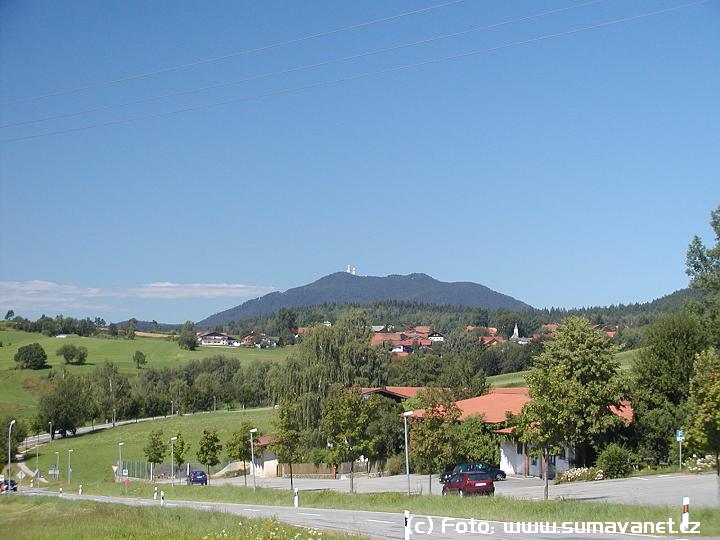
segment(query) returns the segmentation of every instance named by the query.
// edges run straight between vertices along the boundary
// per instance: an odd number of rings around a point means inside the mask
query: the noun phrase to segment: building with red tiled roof
[[[384,387],[369,387],[360,389],[362,395],[366,397],[377,394],[392,398],[399,402],[405,399],[416,397],[419,391],[427,389],[424,387],[414,387],[392,386],[386,386]]]
[[[473,416],[482,415],[485,422],[489,424],[505,424],[509,415],[514,416],[520,413],[524,405],[531,401],[528,387],[518,387],[514,388],[491,388],[487,394],[455,402],[460,412],[459,420],[462,421]],[[503,436],[500,443],[501,456],[500,468],[509,474],[516,474],[528,476],[543,476],[539,460],[530,457],[527,446],[519,444],[513,434],[513,428],[506,426],[492,431]],[[574,459],[574,449],[566,448],[562,456],[554,456],[551,461],[552,473],[565,471],[571,467],[571,463]],[[633,410],[630,402],[622,402],[620,407],[610,407],[611,411],[621,417],[627,425],[633,420]],[[414,417],[421,419],[424,415],[424,410],[414,411]]]
[[[508,340],[500,336],[480,336],[480,340],[482,344],[485,348],[489,347],[498,343],[502,343]]]

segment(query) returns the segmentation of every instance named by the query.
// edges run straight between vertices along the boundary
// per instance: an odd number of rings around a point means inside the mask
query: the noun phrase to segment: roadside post
[[[61,486],[59,489],[59,496],[62,497],[63,495],[63,489]]]
[[[158,494],[158,488],[156,485],[154,488],[153,496],[153,500],[157,500]]]
[[[160,505],[163,506],[164,506],[165,498],[165,494],[164,490],[161,490],[160,493]]]
[[[681,429],[677,429],[679,430],[676,430],[676,439],[679,443],[679,469],[681,472],[682,468],[682,441],[683,443],[685,437],[684,432],[685,431]]]
[[[300,507],[299,506],[299,488],[294,488],[293,505],[296,508]]]
[[[407,509],[404,512],[404,540],[410,540],[411,533],[410,524],[410,513]]]
[[[682,513],[680,527],[680,531],[684,533],[688,531],[690,518],[689,513],[689,497],[683,497],[682,504]]]
[[[81,483],[79,486],[78,495],[80,495],[80,497],[83,493],[83,486]]]

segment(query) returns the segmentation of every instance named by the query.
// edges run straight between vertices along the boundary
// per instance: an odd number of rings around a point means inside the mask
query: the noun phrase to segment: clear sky
[[[351,264],[368,276],[424,272],[444,281],[475,281],[536,306],[577,306],[646,301],[685,286],[685,250],[694,233],[710,242],[709,213],[720,201],[720,1],[714,0],[672,11],[542,40],[534,39],[689,4],[680,0],[586,2],[584,6],[403,48],[393,47],[581,4],[582,0],[469,0],[333,33],[328,32],[441,4],[443,0],[184,1],[124,2],[1,0],[0,13],[0,309],[34,317],[41,313],[173,321],[196,320],[266,292],[299,286]],[[126,103],[250,78],[234,85],[118,107]],[[311,68],[306,66],[386,48],[393,50]],[[97,108],[105,110],[33,123],[23,123]],[[169,68],[227,55],[231,57],[175,70]],[[101,83],[160,71],[155,75],[96,86]],[[475,51],[479,53],[429,64],[425,62]],[[156,115],[130,124],[113,122]],[[391,67],[426,64],[398,71]]]

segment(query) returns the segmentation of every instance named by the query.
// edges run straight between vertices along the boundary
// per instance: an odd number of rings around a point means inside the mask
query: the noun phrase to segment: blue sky
[[[685,286],[684,252],[694,233],[710,242],[709,214],[720,202],[720,2],[715,0],[666,13],[448,61],[286,93],[278,91],[486,49],[683,5],[682,0],[631,2],[604,0],[566,11],[417,46],[241,83],[233,86],[55,120],[0,128],[0,308],[35,317],[42,313],[181,321],[196,320],[265,292],[299,286],[353,263],[363,275],[424,272],[444,281],[476,281],[536,306],[580,306],[649,300]],[[511,20],[582,3],[569,1],[462,1],[416,14],[154,76],[41,99],[27,99],[221,56],[441,4],[443,0],[268,2],[66,2],[6,0],[0,3],[0,122],[2,126],[229,82]],[[224,106],[18,141],[25,137],[190,108],[235,99]]]

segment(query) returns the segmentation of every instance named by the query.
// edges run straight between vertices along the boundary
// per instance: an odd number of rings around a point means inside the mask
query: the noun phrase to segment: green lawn
[[[194,510],[151,507],[139,507],[78,501],[65,501],[47,497],[3,496],[0,500],[0,531],[4,531],[1,537],[19,540],[54,539],[60,540],[133,539],[178,540],[220,539],[235,540],[255,539],[260,540],[295,540],[299,538],[311,540],[352,538],[347,535],[318,531],[281,524],[275,520],[249,518],[225,513]]]
[[[123,442],[123,460],[146,461],[142,450],[147,444],[151,430],[163,429],[164,438],[168,440],[179,432],[191,446],[186,461],[197,463],[195,454],[198,448],[198,443],[204,429],[216,429],[223,445],[232,433],[244,421],[252,422],[262,433],[270,433],[275,412],[273,408],[268,407],[243,411],[198,413],[188,416],[175,417],[126,425],[89,434],[64,439],[60,438],[39,447],[39,465],[44,477],[50,481],[48,471],[56,461],[55,451],[60,457],[60,478],[58,482],[51,481],[49,485],[53,490],[63,485],[66,490],[68,449],[72,449],[71,466],[73,470],[71,489],[75,490],[80,482],[86,487],[107,482],[114,483],[114,476],[111,468],[118,461],[118,443]],[[35,469],[36,459],[32,447],[26,455],[26,463],[31,469]],[[165,462],[170,463],[169,453]],[[221,459],[227,458],[223,452]]]
[[[159,338],[138,337],[134,340],[109,339],[71,335],[64,339],[59,339],[38,334],[12,330],[0,330],[0,341],[3,345],[0,350],[0,415],[9,414],[20,416],[28,416],[32,414],[42,388],[43,379],[47,378],[49,370],[16,370],[13,358],[19,347],[36,342],[42,345],[48,356],[48,361],[54,369],[64,365],[64,359],[55,355],[56,349],[65,344],[72,344],[86,347],[88,351],[88,363],[83,366],[66,366],[69,371],[75,373],[90,373],[95,366],[107,360],[116,364],[121,371],[133,374],[139,373],[132,363],[132,357],[135,351],[139,350],[146,354],[147,360],[146,367],[169,367],[181,365],[192,359],[199,359],[218,354],[235,357],[246,363],[258,360],[273,360],[284,361],[289,349],[203,348],[193,351],[181,350],[176,343]]]

